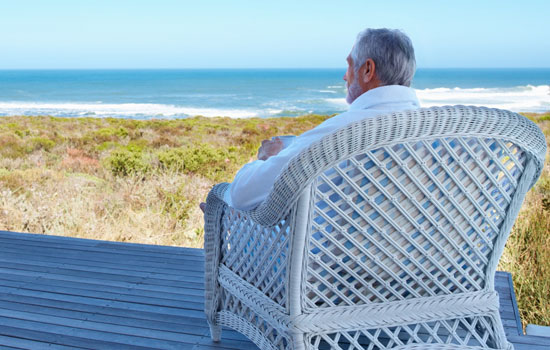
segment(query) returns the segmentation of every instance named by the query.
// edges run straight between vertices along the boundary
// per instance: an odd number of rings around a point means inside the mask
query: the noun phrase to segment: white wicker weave
[[[363,120],[336,131],[296,156],[278,178],[269,197],[253,211],[240,211],[227,206],[222,199],[228,184],[218,184],[209,192],[205,217],[206,287],[205,309],[214,341],[220,339],[222,324],[242,333],[263,349],[512,349],[505,336],[498,311],[498,296],[494,290],[495,268],[526,193],[539,177],[546,152],[546,142],[540,129],[528,119],[512,112],[476,107],[453,106],[409,111]]]

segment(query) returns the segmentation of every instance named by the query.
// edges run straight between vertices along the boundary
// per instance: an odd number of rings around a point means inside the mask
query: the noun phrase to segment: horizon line
[[[138,67],[134,68],[108,67],[109,68],[102,67],[68,68],[0,68],[0,71],[13,71],[48,70],[54,71],[63,70],[344,70],[348,68],[343,66],[341,67]],[[473,70],[484,69],[494,70],[501,69],[550,69],[550,65],[549,67],[417,67],[416,70],[423,69],[469,69]]]

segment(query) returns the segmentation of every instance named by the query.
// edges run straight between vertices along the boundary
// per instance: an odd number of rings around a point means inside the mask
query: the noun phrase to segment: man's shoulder
[[[346,111],[331,118],[326,121],[334,119],[334,123],[339,124],[343,126],[354,122],[369,118],[371,118],[383,115],[387,115],[393,113],[394,111],[383,109],[370,108],[368,109],[362,109],[352,110]]]

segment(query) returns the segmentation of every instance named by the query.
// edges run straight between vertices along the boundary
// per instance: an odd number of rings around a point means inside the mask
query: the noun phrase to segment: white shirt
[[[224,195],[224,201],[230,206],[243,210],[251,210],[264,201],[270,192],[276,179],[291,159],[313,143],[325,136],[353,122],[383,114],[419,108],[419,103],[414,90],[408,87],[396,85],[378,87],[368,91],[357,98],[350,106],[348,111],[328,119],[316,127],[296,137],[290,145],[283,149],[280,153],[265,160],[256,160],[247,164],[240,169]]]

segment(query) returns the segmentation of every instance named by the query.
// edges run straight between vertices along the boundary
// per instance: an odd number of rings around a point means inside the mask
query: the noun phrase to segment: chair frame
[[[217,184],[208,195],[205,216],[205,310],[210,326],[212,339],[219,342],[221,335],[221,326],[227,326],[244,334],[262,349],[314,349],[311,340],[314,335],[365,329],[387,329],[394,327],[448,319],[464,319],[473,315],[487,317],[493,325],[488,332],[494,341],[485,347],[470,347],[465,344],[405,342],[395,338],[385,347],[379,344],[378,348],[399,349],[512,349],[512,345],[507,342],[498,311],[498,296],[494,288],[494,278],[498,261],[527,192],[540,176],[546,153],[546,142],[541,131],[533,122],[518,114],[502,110],[468,106],[445,106],[399,112],[366,119],[346,126],[323,138],[293,158],[277,179],[268,198],[254,210],[242,211],[229,207],[223,200],[228,183]],[[385,302],[364,303],[354,306],[338,306],[314,309],[304,304],[304,297],[307,274],[308,241],[311,237],[311,224],[314,201],[315,181],[320,174],[344,160],[375,149],[419,141],[443,140],[461,138],[493,139],[514,144],[526,153],[526,161],[498,231],[484,273],[483,289],[472,291]],[[271,241],[280,243],[281,247],[256,252],[267,267],[253,265],[257,275],[264,275],[282,281],[276,293],[261,287],[267,283],[256,279],[248,281],[226,265],[228,252],[233,253],[238,248],[226,246],[227,222],[238,227],[248,227],[260,232],[278,233],[277,239]],[[223,308],[224,300],[233,300],[234,310]],[[280,272],[273,277],[272,270],[280,265]],[[235,309],[247,309],[239,314]],[[261,321],[253,325],[252,319]],[[283,221],[287,226],[279,227]],[[277,294],[276,301],[271,294]]]

